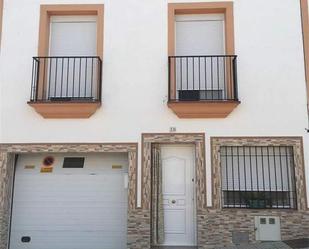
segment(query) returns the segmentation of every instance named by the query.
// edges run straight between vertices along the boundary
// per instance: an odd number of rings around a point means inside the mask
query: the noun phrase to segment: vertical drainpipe
[[[302,23],[303,43],[304,57],[305,73],[306,83],[307,101],[307,110],[308,126],[306,129],[309,134],[309,17],[308,0],[300,0],[300,4],[301,16]]]

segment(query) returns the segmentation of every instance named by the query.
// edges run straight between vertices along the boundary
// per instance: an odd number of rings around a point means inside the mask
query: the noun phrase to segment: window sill
[[[34,108],[36,112],[40,114],[43,118],[50,119],[83,119],[88,118],[93,115],[96,111],[101,105],[101,102],[98,101],[94,102],[68,102],[70,103],[64,102],[41,102],[37,101],[39,102],[28,102],[29,105]]]
[[[168,107],[180,118],[225,118],[241,103],[238,101],[168,101]]]

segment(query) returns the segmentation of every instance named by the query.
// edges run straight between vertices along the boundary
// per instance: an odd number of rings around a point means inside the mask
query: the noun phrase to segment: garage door
[[[126,154],[118,153],[101,154],[81,155],[48,155],[53,157],[47,160],[51,161],[53,165],[44,167],[42,162],[47,155],[38,154],[19,156],[16,169],[10,243],[10,249],[126,249],[127,221],[127,180],[128,160]]]

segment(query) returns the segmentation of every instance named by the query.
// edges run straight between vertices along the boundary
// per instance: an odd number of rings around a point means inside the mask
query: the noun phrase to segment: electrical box
[[[255,222],[256,240],[259,241],[280,241],[281,239],[281,233],[280,218],[276,216],[256,216],[255,218]]]

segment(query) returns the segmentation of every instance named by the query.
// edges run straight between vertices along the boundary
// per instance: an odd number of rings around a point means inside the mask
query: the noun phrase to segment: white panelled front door
[[[162,146],[162,174],[164,213],[164,226],[165,238],[164,245],[168,245],[191,246],[196,244],[195,225],[195,218],[194,169],[194,147],[188,146]]]

